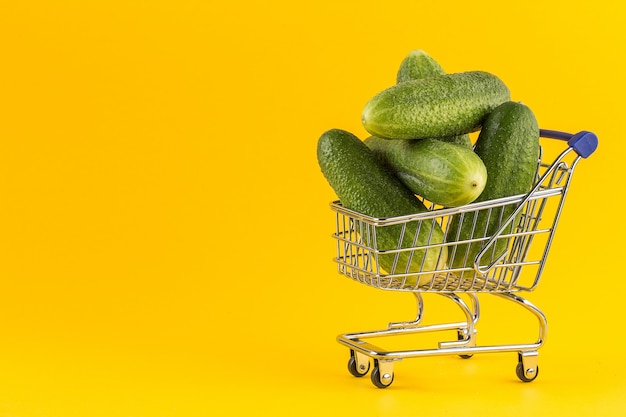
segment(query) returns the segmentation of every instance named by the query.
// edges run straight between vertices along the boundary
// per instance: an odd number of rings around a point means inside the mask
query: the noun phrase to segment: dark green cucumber
[[[539,155],[539,128],[536,118],[529,107],[521,103],[509,101],[499,106],[491,112],[485,121],[476,143],[475,152],[483,161],[487,170],[487,182],[483,191],[475,202],[487,201],[499,198],[528,193],[535,182]],[[508,205],[498,208],[455,216],[447,233],[447,242],[460,241],[472,238],[492,237],[515,209],[515,205]],[[454,249],[450,248],[451,254],[450,266],[456,268],[473,266],[475,258],[486,242],[482,241],[469,244],[460,244]],[[511,239],[498,239],[493,247],[486,252],[480,262],[480,266],[486,266],[503,254]],[[504,233],[511,233],[519,221],[515,219]]]
[[[365,106],[362,113],[362,124],[371,135],[393,139],[415,139],[454,136],[470,133],[479,130],[486,116],[497,106],[510,99],[510,92],[504,83],[496,76],[483,71],[472,71],[460,73],[446,74],[433,77],[408,81],[390,87],[374,96]]]
[[[387,169],[361,140],[351,133],[338,129],[333,129],[322,134],[318,141],[317,152],[318,162],[322,172],[344,206],[349,209],[376,218],[387,218],[424,212],[428,210],[403,183]],[[442,243],[444,239],[442,229],[431,221],[409,223],[402,236],[402,225],[381,226],[376,228],[377,249],[383,251]],[[379,254],[379,265],[388,273],[397,273],[431,271],[445,264],[447,252],[445,247],[399,252],[395,271],[391,271],[397,253]]]
[[[396,79],[397,83],[426,78],[446,74],[441,65],[431,56],[423,50],[413,50],[408,53],[401,63],[397,73]],[[469,134],[463,134],[447,137],[442,137],[437,139],[448,142],[463,145],[470,148],[473,146]]]
[[[487,180],[487,172],[484,164],[479,156],[471,149],[465,146],[433,139],[411,140],[393,139],[384,139],[372,136],[366,139],[365,143],[396,175],[411,191],[431,202],[442,206],[453,207],[464,205],[473,201],[480,195],[484,188]]]

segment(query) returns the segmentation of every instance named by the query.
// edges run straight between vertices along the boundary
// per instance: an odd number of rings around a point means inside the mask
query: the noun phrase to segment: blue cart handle
[[[540,129],[540,136],[543,137],[567,141],[569,146],[574,149],[577,154],[584,158],[589,157],[596,149],[598,145],[598,138],[593,132],[584,131],[574,134],[567,133],[559,131]]]

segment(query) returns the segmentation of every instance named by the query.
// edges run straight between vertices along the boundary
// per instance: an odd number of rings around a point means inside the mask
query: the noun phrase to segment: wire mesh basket
[[[529,193],[452,208],[437,207],[425,201],[430,210],[412,215],[381,219],[368,216],[346,209],[339,200],[330,204],[336,215],[336,230],[333,236],[337,241],[337,262],[339,272],[362,283],[381,289],[412,291],[439,291],[454,292],[465,291],[498,292],[530,291],[538,285],[550,249],[573,172],[581,157],[573,147],[569,147],[552,161],[545,162],[539,158],[535,185]],[[397,236],[397,241],[382,248],[378,238],[383,233],[387,236]]]

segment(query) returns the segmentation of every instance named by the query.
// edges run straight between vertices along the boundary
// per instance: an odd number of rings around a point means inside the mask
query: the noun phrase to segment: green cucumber
[[[397,83],[400,83],[417,79],[429,78],[429,77],[446,74],[445,72],[438,62],[423,50],[413,50],[408,53],[401,63],[397,73],[396,79]]]
[[[332,129],[322,134],[318,141],[317,150],[318,163],[324,176],[336,193],[345,208],[376,218],[387,218],[424,212],[428,209],[405,185],[384,166],[362,140],[351,133],[340,129]],[[439,225],[429,220],[424,222],[410,222],[402,234],[402,225],[380,226],[376,228],[377,250],[384,251],[438,244],[444,243],[443,232]],[[446,246],[393,253],[379,254],[379,266],[388,273],[414,273],[434,270],[444,265],[447,257]],[[414,277],[411,282],[417,282]],[[396,263],[395,271],[392,267]]]
[[[531,109],[522,103],[509,101],[502,104],[492,111],[485,121],[476,143],[475,152],[483,161],[487,170],[487,182],[483,191],[475,202],[479,202],[528,193],[536,180],[539,152],[539,129],[537,121]],[[493,236],[515,210],[515,205],[507,205],[499,208],[454,216],[446,238],[449,242]],[[485,244],[485,240],[472,243],[459,244],[454,248],[449,249],[454,255],[450,262],[452,268],[472,267],[476,256]],[[510,242],[510,238],[497,239],[492,251],[488,250],[480,261],[480,266],[485,266],[490,264],[503,254]],[[503,233],[511,233],[519,222],[517,217]]]
[[[483,71],[470,71],[460,73],[446,74],[433,77],[403,82],[380,92],[367,102],[362,112],[362,122],[365,129],[372,135],[392,139],[416,139],[462,135],[479,130],[486,116],[497,106],[510,99],[509,88],[496,76]]]
[[[423,50],[413,50],[408,53],[401,63],[397,73],[396,79],[397,83],[426,78],[446,74],[441,65],[431,56]],[[473,146],[469,134],[463,134],[447,137],[442,137],[437,139],[448,142],[460,144],[470,148]]]
[[[465,148],[473,149],[473,144],[472,144],[470,136],[467,134],[461,134],[463,135],[450,136],[435,138],[436,139],[445,142],[460,145],[467,147]]]
[[[411,140],[393,139],[384,139],[372,136],[366,139],[365,143],[398,177],[411,191],[431,202],[442,206],[453,207],[464,205],[473,201],[480,195],[484,188],[487,180],[487,172],[484,164],[479,156],[471,149],[465,146],[433,139]]]

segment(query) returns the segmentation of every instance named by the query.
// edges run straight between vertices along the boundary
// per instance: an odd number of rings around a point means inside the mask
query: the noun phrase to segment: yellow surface
[[[620,1],[567,2],[371,1],[56,1],[4,2],[0,8],[0,356],[0,417],[91,417],[248,415],[253,416],[450,416],[454,415],[621,416],[626,403],[622,284],[625,226],[619,215],[623,185],[623,105],[626,58],[625,12]],[[343,128],[365,137],[359,118],[362,106],[374,94],[393,83],[400,60],[412,49],[425,49],[449,72],[479,69],[497,73],[510,87],[513,98],[531,106],[543,128],[593,131],[601,138],[598,152],[579,165],[542,282],[529,298],[545,311],[550,323],[549,337],[539,356],[540,378],[525,385],[515,378],[516,354],[478,355],[467,361],[447,356],[404,360],[395,364],[396,380],[388,390],[375,389],[368,378],[354,379],[346,370],[348,351],[334,341],[338,333],[384,327],[387,322],[411,319],[414,307],[411,296],[367,288],[338,275],[334,267],[333,217],[327,205],[335,196],[319,171],[315,157],[316,138],[328,128]],[[485,296],[480,342],[498,336],[534,341],[535,323]],[[434,318],[452,309],[436,297],[427,298],[427,312]]]

